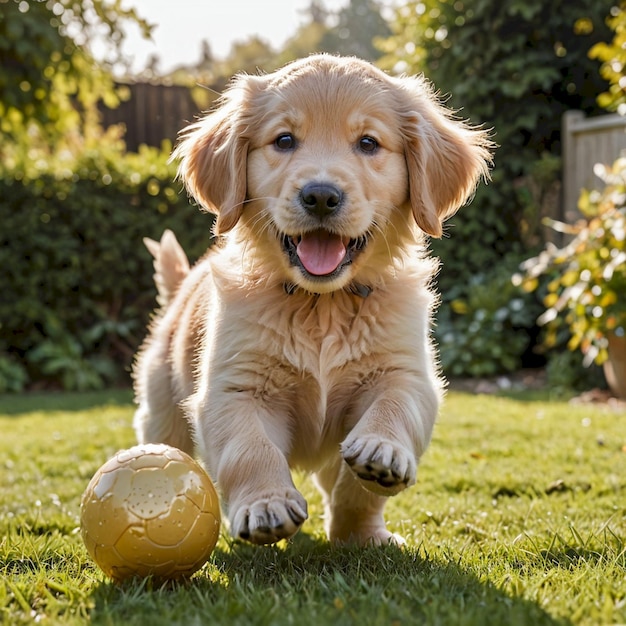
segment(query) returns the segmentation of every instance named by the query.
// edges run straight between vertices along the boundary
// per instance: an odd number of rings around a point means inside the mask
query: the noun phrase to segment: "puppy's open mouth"
[[[323,229],[319,229],[296,236],[282,235],[282,242],[283,248],[288,256],[291,264],[298,267],[304,272],[312,277],[319,279],[333,278],[339,275],[344,268],[352,263],[357,255],[364,249],[367,243],[367,236],[362,236],[355,238],[347,238]]]

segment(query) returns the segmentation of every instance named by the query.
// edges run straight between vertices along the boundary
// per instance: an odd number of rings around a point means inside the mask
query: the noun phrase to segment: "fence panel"
[[[626,117],[614,114],[588,119],[581,111],[569,111],[563,117],[562,133],[563,145],[563,196],[562,219],[567,223],[573,223],[580,215],[576,206],[582,188],[599,188],[604,184],[593,172],[595,164],[600,163],[610,165],[626,151]]]
[[[115,109],[101,108],[103,127],[121,123],[126,127],[125,141],[129,151],[136,151],[141,144],[159,147],[164,139],[169,139],[174,143],[180,130],[195,119],[200,112],[187,87],[175,85],[159,85],[147,83],[135,83],[127,85],[131,93],[130,99],[122,103]]]

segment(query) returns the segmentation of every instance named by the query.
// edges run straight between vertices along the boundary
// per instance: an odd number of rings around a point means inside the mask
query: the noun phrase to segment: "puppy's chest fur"
[[[297,294],[286,296],[276,305],[267,307],[258,321],[261,331],[265,336],[265,342],[274,348],[269,350],[292,365],[295,370],[308,373],[320,379],[332,371],[360,361],[383,343],[384,331],[379,322],[380,298],[374,295],[366,299],[347,293],[341,292],[321,295]]]
[[[393,368],[393,332],[390,327],[395,321],[381,313],[387,294],[373,292],[367,299],[344,292],[317,296],[297,292],[280,298],[270,298],[266,303],[250,302],[238,307],[237,317],[245,317],[248,337],[254,347],[247,357],[251,367],[239,382],[245,382],[246,390],[272,409],[284,413],[289,421],[293,444],[291,459],[294,464],[305,467],[319,462],[319,455],[325,448],[333,448],[344,438],[347,424],[352,420],[358,398],[370,388],[387,368]],[[246,339],[241,335],[235,350],[245,350]],[[240,319],[231,321],[241,330],[242,326]]]

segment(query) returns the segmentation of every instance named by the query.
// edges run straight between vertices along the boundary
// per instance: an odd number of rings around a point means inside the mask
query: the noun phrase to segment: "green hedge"
[[[44,386],[61,386],[67,389],[95,388],[114,383],[127,384],[132,355],[145,334],[145,327],[155,303],[151,258],[141,241],[144,236],[159,238],[164,228],[173,228],[191,259],[197,258],[210,244],[211,218],[190,204],[179,183],[172,182],[175,172],[164,153],[148,150],[138,155],[86,156],[70,171],[59,174],[46,173],[30,179],[4,174],[0,182],[0,267],[0,384],[0,391],[19,391],[27,385]]]

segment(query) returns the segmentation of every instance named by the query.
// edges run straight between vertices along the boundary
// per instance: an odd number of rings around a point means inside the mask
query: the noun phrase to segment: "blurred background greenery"
[[[196,61],[160,74],[156,58],[134,74],[120,74],[119,67],[130,67],[123,46],[130,25],[148,38],[153,27],[134,10],[111,0],[0,0],[0,372],[0,392],[55,388],[90,389],[129,384],[129,368],[154,304],[151,261],[140,240],[146,235],[157,239],[165,227],[173,229],[193,260],[211,244],[211,219],[192,206],[174,178],[175,167],[167,162],[177,130],[212,103],[235,72],[270,71],[295,58],[320,51],[361,56],[391,73],[425,73],[459,115],[491,129],[498,146],[492,183],[480,187],[472,203],[446,224],[446,236],[431,245],[444,264],[437,282],[443,298],[436,328],[444,372],[453,377],[498,376],[527,367],[547,366],[556,387],[587,387],[602,383],[596,367],[582,368],[580,356],[569,353],[567,327],[551,333],[548,350],[536,321],[543,310],[550,275],[528,291],[510,281],[522,260],[540,251],[550,237],[543,225],[545,217],[559,219],[563,151],[560,120],[569,109],[596,116],[624,105],[624,11],[618,0],[428,0],[386,3],[373,0],[347,0],[340,10],[329,11],[322,0],[311,0],[298,29],[278,49],[256,34],[234,44],[226,58],[215,58],[207,41]],[[110,44],[106,60],[95,58],[92,42],[104,32]],[[138,107],[151,133],[139,136]]]

